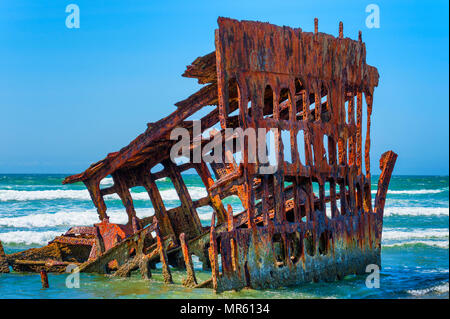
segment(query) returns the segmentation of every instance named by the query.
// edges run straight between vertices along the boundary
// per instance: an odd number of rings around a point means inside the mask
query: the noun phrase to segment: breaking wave
[[[409,230],[404,228],[386,228],[383,230],[382,239],[385,240],[399,240],[416,239],[439,238],[449,238],[449,229],[441,228],[419,229],[413,229]]]
[[[384,211],[384,216],[391,216],[398,215],[403,216],[407,215],[416,216],[449,216],[449,207],[416,207],[412,206],[410,207],[386,207]]]
[[[19,201],[42,200],[67,199],[75,199],[82,200],[91,199],[87,190],[52,190],[30,191],[6,190],[0,190],[0,201]]]
[[[448,188],[445,188],[441,189],[429,189],[409,190],[390,190],[389,189],[388,194],[408,194],[412,195],[425,194],[434,194],[441,193],[445,191],[448,191]],[[372,194],[376,194],[377,190],[372,190]]]
[[[91,226],[95,223],[99,223],[98,215],[96,210],[86,210],[84,211],[61,211],[54,213],[48,213],[38,214],[16,217],[8,217],[0,218],[0,227],[34,228],[54,227],[65,226],[69,227],[74,226]],[[110,218],[110,222],[124,224],[128,222],[128,218],[124,209],[122,210],[107,210],[107,213]],[[141,218],[153,215],[154,211],[153,208],[145,208],[143,209],[136,209],[136,215]]]
[[[61,232],[55,231],[36,232],[34,231],[15,231],[11,232],[5,233],[0,233],[0,239],[3,243],[12,244],[23,244],[30,245],[32,244],[45,245],[57,236],[61,235]]]
[[[449,230],[445,228],[414,229],[409,230],[405,228],[384,228],[382,236],[382,247],[385,248],[411,247],[428,246],[447,249],[449,248]]]
[[[90,200],[90,196],[87,190],[49,190],[29,191],[7,190],[0,190],[0,201],[22,201],[45,200],[67,199],[84,200]],[[207,195],[206,189],[202,187],[189,187],[188,190],[193,200],[201,198]],[[163,200],[178,200],[179,198],[175,189],[169,189],[160,191]],[[132,192],[131,193],[134,200],[149,200],[149,195],[145,192]],[[118,195],[114,194],[104,196],[106,200],[119,199]]]
[[[100,185],[112,185],[113,183],[113,179],[110,177],[106,178],[105,178],[100,181]]]
[[[428,288],[424,289],[412,290],[408,290],[407,292],[412,295],[415,296],[421,296],[433,294],[445,294],[449,292],[449,283],[447,282],[442,284]]]

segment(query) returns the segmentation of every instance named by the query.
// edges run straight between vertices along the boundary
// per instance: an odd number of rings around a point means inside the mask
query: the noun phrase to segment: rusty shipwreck
[[[372,203],[370,163],[370,131],[374,88],[378,85],[379,76],[376,68],[366,64],[366,49],[359,32],[358,40],[344,38],[342,22],[337,37],[319,32],[316,18],[314,32],[304,32],[299,28],[280,27],[266,23],[219,18],[215,38],[216,51],[196,59],[186,70],[182,76],[197,79],[203,87],[188,98],[175,104],[177,108],[172,114],[154,123],[149,123],[147,129],[127,146],[90,166],[86,171],[66,178],[63,183],[84,182],[99,215],[99,223],[89,227],[73,227],[44,247],[7,255],[0,250],[0,271],[9,272],[9,265],[16,271],[45,271],[63,272],[69,264],[76,264],[81,272],[92,272],[117,276],[129,276],[132,271],[139,270],[144,278],[150,278],[154,264],[161,262],[165,282],[172,283],[171,267],[186,270],[184,285],[192,287],[208,287],[218,291],[245,288],[263,289],[321,280],[328,281],[340,279],[349,274],[364,274],[368,264],[380,264],[380,256],[384,206],[389,183],[397,156],[392,150],[384,153],[379,162],[381,173],[375,198]],[[187,128],[193,140],[191,150],[200,147],[228,128],[275,129],[277,167],[273,174],[261,174],[267,163],[251,163],[244,153],[239,164],[234,161],[233,152],[224,148],[222,163],[187,163],[178,165],[170,159],[170,150],[176,141],[168,138],[175,127]],[[143,218],[136,217],[130,187],[144,186],[154,209],[154,215]],[[104,196],[115,193],[120,197],[129,222],[124,225],[110,223]],[[207,191],[207,197],[193,201],[180,173],[193,168],[200,177]],[[164,176],[171,180],[181,202],[179,207],[166,209],[156,182]],[[186,120],[204,107],[212,105],[216,107],[201,119],[202,128],[207,129],[219,124],[221,129],[212,131],[210,140],[195,133],[192,122]],[[197,283],[191,256],[196,255],[206,271],[211,271],[211,279]],[[222,200],[231,196],[238,196],[245,210],[239,213],[225,207]],[[213,211],[210,227],[202,225],[196,209],[209,205]],[[109,175],[115,184],[102,189],[100,182]],[[290,137],[288,144],[281,136],[286,130]],[[158,164],[164,168],[154,174],[151,170]]]

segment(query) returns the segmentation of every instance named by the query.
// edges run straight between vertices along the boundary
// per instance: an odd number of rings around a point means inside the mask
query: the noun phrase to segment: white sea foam
[[[438,268],[436,269],[425,269],[421,270],[421,273],[434,273],[432,274],[437,273],[444,274],[444,273],[448,274],[449,273],[449,269]],[[418,268],[422,268],[420,267],[415,267]]]
[[[417,190],[390,190],[389,189],[388,194],[435,194],[444,192],[444,190],[442,189],[421,189]]]
[[[0,201],[22,201],[45,200],[65,199],[86,200],[90,200],[90,196],[87,190],[49,190],[29,191],[7,190],[0,190]],[[206,189],[202,187],[189,187],[188,190],[193,200],[198,199],[207,195]],[[178,200],[179,198],[175,189],[161,190],[161,195],[164,200]],[[145,192],[130,192],[134,200],[149,200],[149,195]],[[116,194],[114,194],[104,196],[106,200],[111,199],[120,199]]]
[[[447,281],[446,283],[435,286],[430,288],[414,290],[408,290],[407,292],[412,295],[417,296],[421,296],[429,294],[444,294],[449,292],[449,284]]]
[[[386,248],[387,247],[403,247],[412,246],[420,244],[435,247],[447,249],[449,248],[449,228],[426,228],[418,229],[396,228],[384,228],[382,236],[382,246]]]
[[[92,209],[91,210],[79,211],[61,211],[54,213],[49,213],[35,214],[17,217],[8,217],[0,218],[0,227],[34,228],[67,226],[67,228],[71,226],[89,226],[99,222],[97,211]],[[122,210],[107,210],[107,213],[110,218],[110,222],[122,224],[127,223],[128,219],[127,215],[124,209]],[[154,214],[153,208],[143,208],[141,209],[136,209],[136,215],[140,218],[150,216]]]
[[[0,190],[0,201],[19,201],[42,200],[67,199],[76,199],[80,200],[91,199],[87,190],[51,190],[29,191],[5,190]]]
[[[441,193],[449,189],[420,189],[418,190],[390,190],[389,189],[388,194],[407,194],[411,195],[426,194],[434,194]],[[371,194],[376,194],[377,192],[376,188],[375,190],[372,190]]]
[[[209,206],[203,206],[205,207],[197,208],[197,210],[198,214],[201,221],[211,221],[212,214],[213,212],[213,208]]]
[[[62,232],[52,231],[39,232],[35,231],[15,231],[11,232],[5,233],[0,233],[0,239],[3,243],[10,244],[12,243],[29,245],[34,244],[44,245],[46,244],[57,236],[62,234],[60,233]]]
[[[202,187],[190,186],[192,187],[188,187],[188,191],[192,199],[195,200],[199,199],[208,195],[207,194],[206,188]],[[176,200],[180,199],[175,189],[168,189],[170,190],[166,190],[160,191],[163,200]],[[147,197],[148,200],[148,194],[144,193],[138,193],[141,194],[145,194]]]
[[[387,206],[384,211],[384,216],[391,216],[396,215],[403,216],[407,215],[408,216],[449,216],[449,207],[413,207],[415,206],[407,207],[391,207]]]
[[[383,240],[399,240],[422,239],[441,238],[439,239],[445,238],[449,238],[449,228],[441,228],[419,229],[393,228],[384,228],[382,236]]]
[[[107,177],[107,178],[102,179],[100,183],[100,185],[112,185],[113,183],[113,179],[111,177]]]

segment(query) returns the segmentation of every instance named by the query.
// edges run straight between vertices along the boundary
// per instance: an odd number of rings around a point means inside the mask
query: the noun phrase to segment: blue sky
[[[367,63],[377,67],[380,74],[380,85],[375,91],[372,124],[372,172],[378,173],[378,160],[384,151],[391,149],[400,154],[394,174],[448,174],[449,134],[449,66],[448,1],[264,1],[146,1],[52,0],[46,1],[1,0],[0,5],[0,173],[78,173],[110,152],[120,149],[145,130],[146,124],[169,114],[175,109],[174,103],[187,97],[200,87],[194,79],[181,78],[181,74],[195,58],[214,50],[214,33],[218,16],[261,21],[301,28],[305,31],[313,31],[313,17],[319,17],[319,31],[338,35],[338,21],[344,22],[344,35],[356,39],[360,29],[367,49]],[[380,29],[369,29],[365,27],[366,5],[376,3],[380,9]],[[68,29],[65,25],[66,15],[65,8],[72,2],[80,7],[80,29]]]

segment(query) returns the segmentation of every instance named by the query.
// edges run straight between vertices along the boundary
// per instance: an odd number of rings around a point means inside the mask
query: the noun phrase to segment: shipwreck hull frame
[[[344,37],[341,22],[338,37],[318,32],[318,19],[314,23],[314,32],[303,32],[301,28],[280,27],[266,23],[219,18],[215,38],[216,51],[198,58],[188,67],[183,76],[197,79],[204,87],[183,101],[176,103],[177,110],[155,123],[148,123],[146,131],[121,150],[109,154],[82,173],[66,177],[63,183],[84,182],[101,221],[92,227],[74,227],[49,245],[82,245],[90,247],[89,258],[80,264],[80,271],[127,277],[131,272],[139,269],[143,278],[148,279],[155,263],[161,262],[165,283],[173,283],[170,266],[186,270],[187,276],[182,283],[190,287],[208,287],[218,291],[243,288],[266,289],[312,281],[332,281],[350,274],[365,274],[367,264],[381,265],[380,259],[384,204],[397,155],[391,151],[384,153],[380,160],[381,173],[374,203],[371,192],[370,149],[371,145],[370,131],[374,89],[378,84],[378,70],[366,63],[366,50],[360,31],[357,41]],[[208,143],[223,150],[220,162],[207,163],[203,157],[196,163],[176,164],[171,151],[177,141],[172,139],[171,129],[185,128],[191,139],[189,150],[194,153]],[[30,261],[21,261],[13,256],[0,257],[19,268],[61,271],[67,260],[46,248],[14,255],[30,257]],[[261,130],[266,133],[263,145],[250,145],[249,135],[243,135],[240,150],[227,148],[227,141],[240,139],[237,133],[231,137],[226,135],[226,128]],[[131,189],[138,186],[145,188],[154,209],[154,215],[139,219],[136,214]],[[104,196],[118,194],[129,220],[125,225],[110,223]],[[181,173],[194,169],[205,187],[206,196],[193,200]],[[157,182],[160,178],[169,178],[180,202],[179,207],[167,208]],[[271,130],[274,135],[276,164],[250,160],[249,149],[254,146],[255,154],[267,153],[268,134]],[[200,120],[202,128],[211,130],[209,139],[203,137],[187,119],[206,106],[217,106]],[[205,269],[211,269],[211,279],[199,284],[196,279],[191,255],[198,256]],[[208,205],[213,213],[210,228],[202,226],[197,209]],[[230,205],[225,209],[223,199],[237,195],[244,210],[235,215]],[[112,177],[113,185],[102,189],[99,182],[108,176]],[[236,155],[241,150],[241,162],[236,164]],[[159,165],[163,168],[159,171],[152,172]],[[329,195],[324,191],[329,184]],[[212,148],[207,155],[214,156]]]

